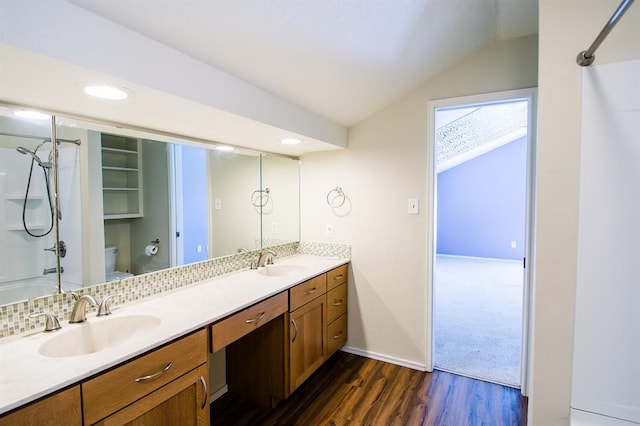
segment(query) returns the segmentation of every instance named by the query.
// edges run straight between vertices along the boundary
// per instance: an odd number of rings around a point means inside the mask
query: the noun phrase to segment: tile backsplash
[[[99,300],[109,295],[117,295],[112,302],[114,306],[136,301],[179,288],[221,275],[247,268],[261,250],[256,250],[251,252],[232,255],[183,266],[175,267],[120,280],[79,289],[78,294],[90,294]],[[29,319],[29,314],[44,312],[55,314],[60,321],[68,320],[73,306],[72,294],[66,293],[28,300],[0,307],[0,338],[22,333],[44,326],[44,318]],[[278,259],[297,254],[305,254],[323,256],[336,256],[340,258],[351,258],[351,247],[347,245],[314,243],[305,242],[299,243],[295,242],[268,248],[276,252]]]

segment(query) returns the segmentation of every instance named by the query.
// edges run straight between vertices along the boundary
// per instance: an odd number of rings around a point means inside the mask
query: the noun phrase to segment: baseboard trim
[[[228,392],[228,385],[225,385],[219,389],[210,396],[210,404],[212,403]]]
[[[348,346],[344,346],[339,350],[349,353],[373,359],[380,361],[386,362],[400,366],[409,368],[420,371],[427,371],[426,365],[424,364],[414,362],[385,355]]]

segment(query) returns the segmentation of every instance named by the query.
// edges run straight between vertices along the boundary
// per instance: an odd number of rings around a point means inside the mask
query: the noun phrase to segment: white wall
[[[349,133],[349,149],[341,152],[303,155],[301,163],[302,240],[352,244],[353,275],[350,280],[349,317],[350,324],[348,346],[380,358],[423,369],[426,363],[427,279],[427,246],[432,236],[427,235],[427,191],[430,166],[427,162],[428,104],[430,100],[537,86],[537,37],[526,37],[496,43],[459,63],[426,83],[418,89],[351,129]],[[345,217],[334,216],[326,201],[327,193],[336,186],[341,186],[352,204],[351,213]],[[420,198],[420,216],[407,215],[407,198]],[[325,231],[328,224],[334,227],[334,237],[327,237]]]
[[[571,390],[577,253],[578,189],[581,118],[581,68],[574,63],[578,52],[586,49],[607,21],[620,2],[616,0],[540,0],[539,41],[539,108],[537,206],[537,228],[535,308],[533,387],[529,402],[529,424],[542,425],[559,425],[568,423]],[[596,53],[596,63],[600,64],[640,58],[640,7],[635,3]]]

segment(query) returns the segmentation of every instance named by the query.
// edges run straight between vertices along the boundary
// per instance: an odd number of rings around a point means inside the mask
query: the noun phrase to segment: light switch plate
[[[408,213],[414,215],[420,214],[419,213],[419,199],[415,198],[410,198],[408,201]]]

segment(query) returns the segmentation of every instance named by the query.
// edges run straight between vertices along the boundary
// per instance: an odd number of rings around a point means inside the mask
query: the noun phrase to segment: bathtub
[[[46,296],[57,293],[57,283],[53,280],[43,277],[39,277],[0,283],[0,305],[4,305],[35,298]],[[73,290],[81,287],[76,284],[62,281],[62,285],[65,290]]]

